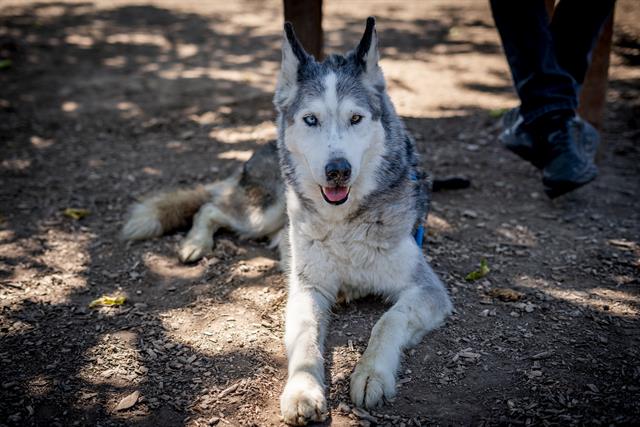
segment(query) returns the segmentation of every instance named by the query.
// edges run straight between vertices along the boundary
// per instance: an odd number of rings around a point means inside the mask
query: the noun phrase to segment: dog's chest
[[[420,250],[408,233],[404,238],[397,236],[389,237],[384,227],[370,227],[364,225],[360,228],[349,228],[337,227],[329,232],[326,239],[314,243],[312,249],[316,251],[316,256],[322,257],[322,264],[324,268],[337,274],[340,284],[340,291],[347,301],[372,293],[385,293],[391,287],[398,283],[405,283],[413,270]]]
[[[371,272],[377,269],[389,259],[389,254],[400,240],[395,231],[384,225],[374,222],[362,222],[356,223],[334,224],[314,227],[314,233],[307,235],[309,250],[314,251],[336,270],[342,272],[342,276],[354,274],[361,271]]]

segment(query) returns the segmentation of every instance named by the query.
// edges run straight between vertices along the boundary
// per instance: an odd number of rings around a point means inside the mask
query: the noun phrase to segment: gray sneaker
[[[524,128],[524,122],[519,112],[519,108],[514,108],[505,113],[502,118],[502,131],[498,138],[504,147],[516,154],[523,159],[531,163],[540,170],[543,166],[544,162],[540,152],[533,147],[535,147],[533,135]]]
[[[514,108],[505,113],[502,119],[502,126],[503,130],[499,136],[499,140],[503,146],[513,152],[539,169],[542,169],[547,161],[543,148],[545,144],[535,144],[533,135],[523,127],[524,123],[522,117],[519,113],[519,108]],[[571,120],[576,122],[573,126],[581,127],[581,136],[577,141],[580,152],[582,153],[593,162],[600,142],[600,137],[596,129],[590,124],[578,116]]]
[[[575,117],[563,123],[559,129],[549,134],[543,152],[544,156],[543,179],[544,190],[548,197],[555,198],[582,186],[590,182],[598,176],[598,170],[594,163],[594,158],[598,139],[594,139],[590,132],[590,127],[595,132],[593,128],[583,120]]]

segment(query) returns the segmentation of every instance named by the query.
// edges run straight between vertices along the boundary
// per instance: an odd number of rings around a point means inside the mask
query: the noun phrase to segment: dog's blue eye
[[[304,122],[309,126],[314,127],[312,126],[317,126],[318,122],[318,120],[316,116],[312,114],[310,114],[303,117]]]
[[[363,118],[363,116],[361,115],[355,114],[351,116],[350,123],[353,125],[360,123]]]

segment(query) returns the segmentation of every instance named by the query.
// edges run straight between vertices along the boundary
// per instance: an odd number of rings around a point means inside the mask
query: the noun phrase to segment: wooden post
[[[554,8],[555,10],[555,5],[556,1],[554,0],[545,0],[545,7],[548,14],[550,18],[553,16]]]
[[[596,45],[592,54],[592,60],[585,79],[580,95],[578,111],[580,115],[594,125],[596,128],[601,129],[603,125],[606,102],[606,95],[608,83],[608,72],[609,68],[613,29],[613,10],[612,13],[604,25]]]
[[[284,10],[285,20],[292,23],[296,34],[302,45],[308,53],[312,54],[317,60],[322,60],[323,56],[322,6],[322,0],[284,0]]]

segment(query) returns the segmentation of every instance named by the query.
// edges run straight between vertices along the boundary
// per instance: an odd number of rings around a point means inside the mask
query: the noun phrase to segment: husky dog
[[[286,312],[285,341],[288,358],[288,379],[281,397],[281,410],[285,423],[299,425],[326,419],[327,407],[324,392],[323,344],[331,307],[340,298],[347,301],[372,293],[394,303],[372,329],[368,346],[351,377],[350,393],[353,403],[361,407],[374,407],[395,395],[396,375],[403,349],[419,343],[425,333],[441,324],[452,309],[447,291],[425,259],[412,234],[416,224],[421,224],[426,214],[428,202],[428,179],[419,168],[414,142],[396,113],[386,92],[383,74],[378,64],[379,54],[374,18],[368,18],[364,35],[356,48],[344,56],[334,54],[320,63],[304,51],[289,23],[285,24],[281,69],[274,99],[278,115],[278,147],[269,144],[258,150],[239,173],[226,180],[199,189],[158,195],[135,205],[122,233],[125,238],[136,239],[158,235],[185,222],[196,212],[192,228],[179,249],[180,258],[185,262],[196,261],[212,248],[214,230],[226,226],[248,237],[270,236],[280,243],[283,259],[288,264],[289,290]],[[273,167],[278,155],[280,168]],[[273,173],[282,173],[283,182]]]
[[[213,246],[213,236],[218,229],[223,228],[234,230],[243,238],[254,238],[271,237],[273,246],[278,245],[281,249],[281,257],[285,265],[287,257],[283,252],[286,248],[286,240],[281,240],[286,222],[285,197],[284,185],[282,181],[277,150],[275,142],[270,142],[257,150],[241,169],[226,179],[193,189],[165,192],[149,197],[133,205],[121,233],[123,240],[140,240],[158,236],[175,229],[185,227],[192,221],[192,226],[186,237],[181,243],[178,253],[180,260],[186,264],[197,261],[210,252]]]

